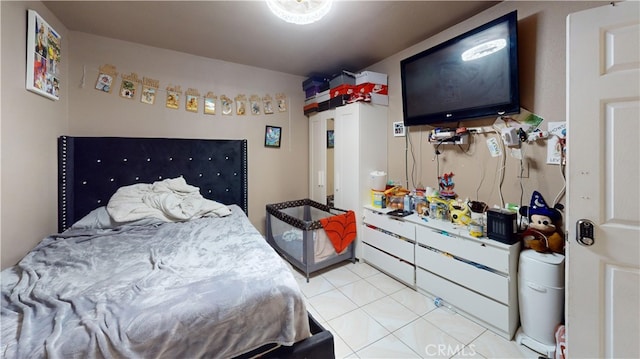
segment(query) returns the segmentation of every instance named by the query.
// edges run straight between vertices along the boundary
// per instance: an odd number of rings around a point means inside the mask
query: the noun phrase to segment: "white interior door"
[[[640,2],[628,1],[571,14],[567,20],[567,121],[568,134],[566,227],[568,231],[566,301],[567,354],[572,358],[640,358],[640,183],[640,68]],[[582,218],[593,222],[593,245],[584,245],[577,240],[578,230],[575,224]]]
[[[359,113],[357,104],[351,104],[336,108],[334,126],[335,124],[335,148],[334,155],[335,170],[334,193],[335,207],[346,210],[356,210],[362,205],[358,202],[359,186],[358,176],[360,156],[359,148],[360,134],[359,128],[360,124]]]

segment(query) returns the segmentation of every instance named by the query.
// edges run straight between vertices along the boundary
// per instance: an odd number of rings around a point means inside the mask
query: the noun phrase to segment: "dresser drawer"
[[[378,268],[388,274],[413,287],[415,286],[415,267],[409,263],[382,251],[365,243],[363,246],[363,257],[366,263],[368,263]]]
[[[459,309],[483,322],[485,322],[495,328],[502,336],[511,340],[513,334],[510,326],[509,307],[458,285],[432,273],[416,267],[416,286],[426,291],[435,296],[443,299],[445,303],[451,304],[455,309]]]
[[[479,240],[473,240],[464,238],[449,234],[443,234],[437,230],[420,226],[416,228],[416,241],[421,244],[434,248],[440,251],[449,253],[461,258],[477,263],[481,264],[503,273],[509,273],[509,251],[483,243]]]
[[[465,287],[505,304],[509,304],[509,279],[502,274],[489,271],[464,262],[447,255],[417,245],[415,249],[415,259],[416,265],[422,268],[446,278],[451,281]]]
[[[363,242],[395,256],[412,264],[414,263],[414,256],[415,244],[406,240],[387,234],[376,229],[371,228],[366,225],[363,225],[363,234],[361,238]]]
[[[369,224],[375,227],[391,232],[400,236],[411,240],[415,240],[415,225],[404,221],[400,219],[393,218],[388,215],[367,209],[364,209],[364,223]]]

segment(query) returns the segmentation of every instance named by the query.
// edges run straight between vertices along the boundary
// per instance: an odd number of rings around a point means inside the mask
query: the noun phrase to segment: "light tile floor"
[[[366,263],[347,263],[337,265],[313,275],[308,283],[303,275],[297,270],[291,269],[306,299],[307,309],[322,325],[333,333],[334,337],[336,358],[539,358],[539,354],[512,341],[508,341],[470,320],[448,309],[435,307],[431,298],[416,291],[367,264]]]

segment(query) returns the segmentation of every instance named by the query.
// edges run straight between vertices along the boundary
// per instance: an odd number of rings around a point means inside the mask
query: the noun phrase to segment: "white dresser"
[[[397,219],[385,214],[388,210],[365,206],[361,233],[364,250],[363,257],[364,261],[378,268],[391,276],[432,297],[439,297],[459,313],[475,321],[507,339],[512,339],[519,325],[517,289],[517,272],[520,243],[510,245],[486,238],[476,238],[469,235],[466,227],[454,225],[450,222],[430,219],[426,221],[414,214],[406,217]]]
[[[376,211],[369,208],[365,207],[363,214],[363,222],[361,234],[363,250],[362,258],[368,263],[378,268],[393,277],[403,282],[409,286],[415,289],[415,239],[416,233],[414,225],[387,215],[383,212]]]

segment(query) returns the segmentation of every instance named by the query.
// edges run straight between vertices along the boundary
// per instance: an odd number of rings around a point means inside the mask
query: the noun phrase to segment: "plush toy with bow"
[[[534,191],[531,198],[530,206],[522,206],[519,210],[520,215],[528,217],[528,227],[521,235],[524,248],[530,248],[543,253],[551,252],[555,253],[564,254],[564,238],[560,226],[562,216],[561,211],[564,206],[558,204],[550,208],[546,203],[543,197],[538,191]]]

